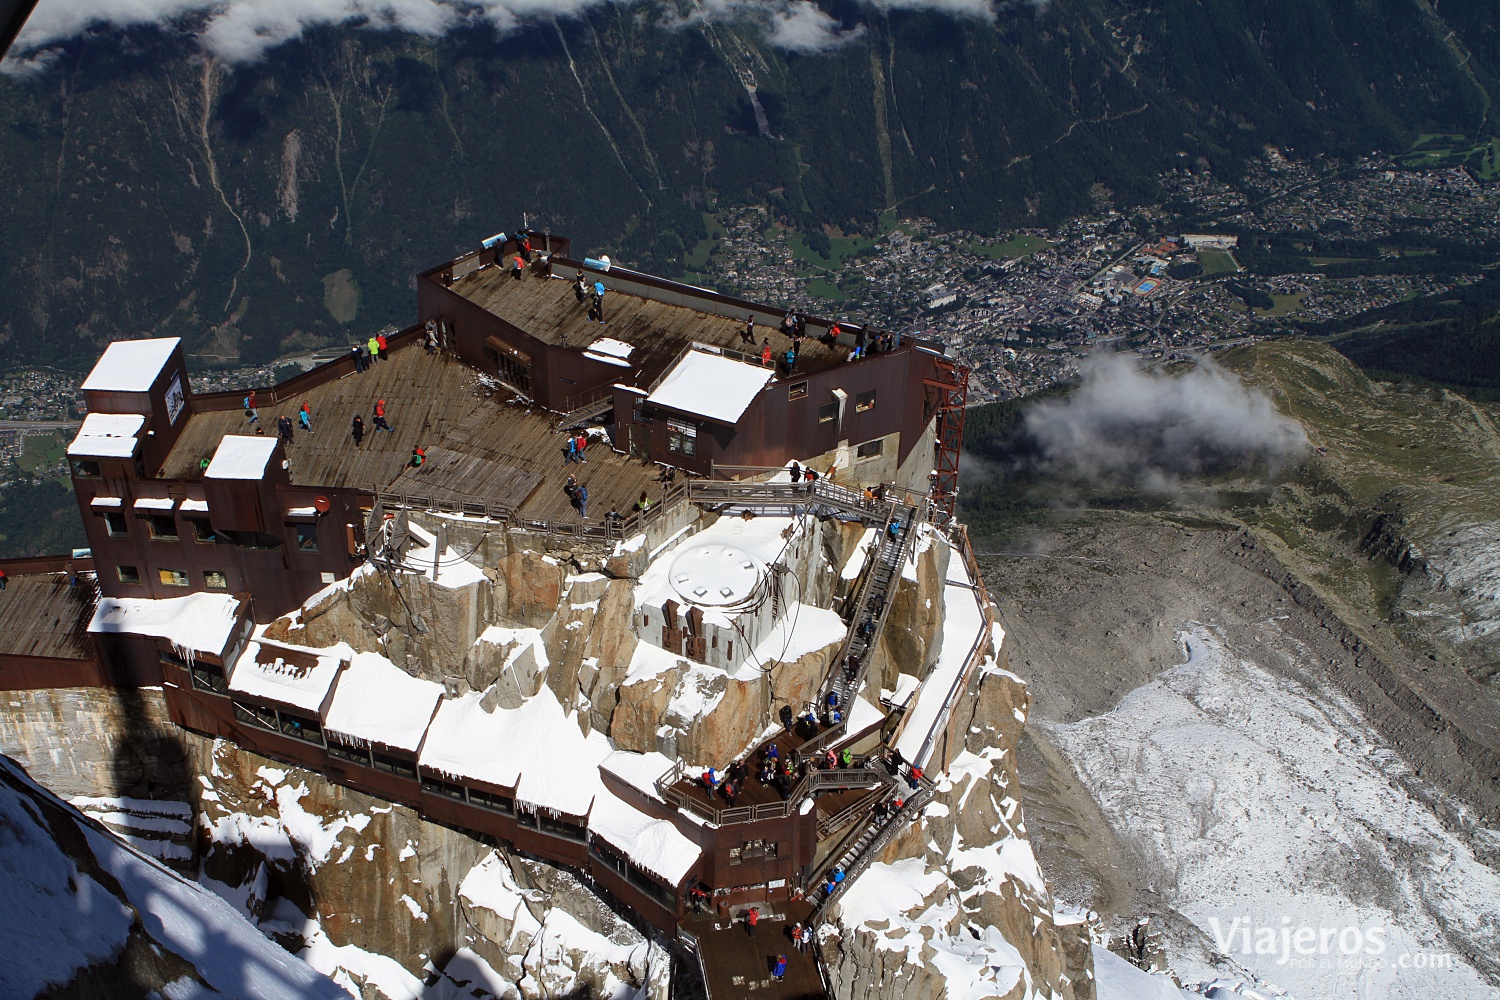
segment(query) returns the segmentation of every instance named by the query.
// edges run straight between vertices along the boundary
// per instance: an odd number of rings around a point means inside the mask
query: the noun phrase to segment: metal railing
[[[807,921],[808,925],[815,925],[821,920],[829,905],[869,866],[899,829],[903,827],[902,816],[917,816],[934,793],[930,785],[924,784],[904,804],[902,810],[881,820],[881,827],[867,844],[857,850],[852,859],[844,868],[845,877],[815,905]],[[846,860],[853,849],[852,844],[850,850],[836,850],[830,854],[816,880],[811,877],[804,883],[811,891],[816,892],[816,882],[824,879],[833,866],[828,861],[838,862]],[[855,829],[840,845],[852,842],[856,845],[862,835],[869,832],[869,827]]]
[[[646,510],[618,519],[563,521],[522,517],[512,508],[475,497],[467,497],[461,494],[449,496],[395,492],[374,486],[372,492],[376,501],[389,509],[405,508],[472,517],[480,517],[501,523],[503,527],[583,540],[620,540],[642,532],[648,526],[688,501],[686,484],[679,484],[669,489],[661,499]]]
[[[796,782],[783,801],[742,806],[727,806],[720,808],[689,793],[679,786],[689,778],[685,763],[679,760],[669,772],[658,780],[658,792],[668,801],[697,815],[715,825],[722,826],[784,818],[794,814],[808,795],[826,791],[868,787],[887,782],[888,775],[882,766],[866,764],[848,768],[809,770]]]

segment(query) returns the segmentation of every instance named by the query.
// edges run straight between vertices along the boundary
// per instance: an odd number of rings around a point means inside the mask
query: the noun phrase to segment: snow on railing
[[[981,611],[982,625],[968,652],[963,668],[959,670],[944,698],[942,705],[912,762],[916,766],[924,766],[938,736],[947,726],[956,700],[972,679],[975,670],[984,659],[996,622],[993,604],[983,583],[965,525],[957,524],[950,538],[963,561],[973,585],[974,597]],[[907,716],[891,739],[893,745],[898,742],[910,716]]]

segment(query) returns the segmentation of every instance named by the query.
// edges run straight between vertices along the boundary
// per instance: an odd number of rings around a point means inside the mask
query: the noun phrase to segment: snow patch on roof
[[[172,599],[101,598],[89,626],[89,633],[130,634],[168,639],[176,650],[220,655],[224,650],[237,622],[240,602],[230,595],[201,593]]]
[[[441,703],[422,747],[420,762],[423,769],[458,778],[472,778],[498,787],[514,789],[518,803],[579,817],[586,815],[600,784],[597,767],[612,751],[608,739],[597,730],[585,738],[579,729],[574,713],[566,713],[549,687],[545,686],[517,709],[498,708],[488,713],[481,706],[482,694],[472,693]]]
[[[229,682],[229,691],[290,706],[316,716],[319,712],[328,692],[352,651],[347,643],[321,650],[257,640],[249,643],[233,667]]]
[[[835,611],[797,602],[789,604],[781,617],[754,650],[754,660],[758,665],[773,662],[792,662],[808,654],[844,642],[848,628]]]
[[[137,436],[146,419],[140,414],[89,413],[85,418],[77,434],[67,449],[68,456],[127,458],[133,455],[138,443]]]
[[[662,607],[667,600],[684,600],[674,585],[672,570],[676,557],[687,550],[722,545],[742,552],[764,565],[772,564],[780,556],[787,542],[783,535],[790,528],[799,532],[795,519],[785,517],[757,517],[748,521],[737,517],[722,517],[712,525],[685,537],[676,536],[651,556],[652,561],[634,587],[633,596],[637,610],[644,606]],[[733,623],[733,615],[711,607],[705,607],[705,622],[726,627]]]
[[[412,753],[416,752],[443,691],[440,684],[411,676],[379,653],[359,652],[353,655],[348,666],[339,676],[324,724],[328,734],[348,737],[357,742],[372,741]]]
[[[650,817],[624,802],[607,789],[601,788],[595,799],[589,818],[589,829],[618,849],[626,852],[634,863],[663,879],[672,886],[678,886],[701,856],[702,849],[690,840],[671,821]]]
[[[648,398],[648,402],[724,423],[735,424],[758,394],[775,375],[772,369],[739,361],[715,353],[694,349],[682,357]]]
[[[145,392],[149,390],[181,341],[178,337],[114,342],[109,345],[81,386],[82,390]]]
[[[587,350],[599,354],[619,359],[628,359],[636,348],[632,344],[612,338],[604,337],[596,340],[589,345]]]
[[[615,751],[601,765],[602,769],[656,802],[665,802],[658,793],[657,781],[673,769],[673,761],[659,752],[641,753],[629,751]]]
[[[263,478],[266,467],[278,443],[278,438],[266,436],[226,435],[221,440],[204,474],[204,478],[235,480],[259,480]]]

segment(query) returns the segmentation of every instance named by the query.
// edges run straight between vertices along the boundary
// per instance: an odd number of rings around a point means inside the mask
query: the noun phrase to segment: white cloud
[[[808,0],[781,5],[770,12],[767,40],[770,45],[784,50],[806,54],[822,52],[844,45],[863,34],[863,25],[848,29],[843,28],[839,21]]]
[[[996,9],[993,0],[864,0],[868,5],[884,10],[923,10],[948,14],[952,16],[974,18],[984,20],[994,20]]]
[[[607,4],[650,7],[662,14],[662,24],[679,25],[717,19],[749,21],[762,27],[767,43],[782,50],[806,54],[830,51],[862,36],[864,25],[845,26],[814,0],[695,0],[695,10],[684,17],[664,0],[40,0],[5,65],[12,72],[46,65],[45,48],[100,26],[127,27],[148,24],[172,25],[199,38],[205,49],[229,63],[247,63],[313,27],[347,23],[437,37],[461,24],[483,20],[502,33],[544,18],[576,16]],[[994,19],[994,0],[862,0],[869,7],[882,10],[927,10],[963,18]]]

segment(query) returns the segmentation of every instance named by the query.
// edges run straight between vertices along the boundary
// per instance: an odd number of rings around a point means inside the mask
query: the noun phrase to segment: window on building
[[[106,511],[103,516],[106,528],[107,535],[111,537],[123,537],[128,535],[128,520],[125,514],[119,511]]]
[[[696,443],[697,429],[694,425],[680,421],[668,419],[667,423],[669,452],[690,457],[696,455]]]
[[[163,568],[158,570],[159,581],[165,586],[186,587],[190,586],[190,578],[186,571],[174,569]]]
[[[572,840],[582,842],[586,840],[586,831],[582,826],[545,814],[538,814],[540,832]]]
[[[530,376],[530,366],[506,352],[502,352],[490,347],[485,347],[484,353],[488,360],[493,364],[500,379],[520,390],[529,392],[531,387]]]
[[[233,707],[236,720],[252,727],[276,733],[279,729],[275,711],[264,707],[234,700]]]
[[[79,460],[74,462],[73,469],[75,476],[83,478],[99,478],[101,475],[101,470],[98,462],[90,460]]]
[[[674,909],[677,903],[675,891],[663,885],[648,873],[634,864],[628,864],[627,879],[632,885],[664,908],[670,910]]]
[[[268,533],[249,531],[235,531],[218,534],[220,538],[227,535],[229,540],[241,548],[255,550],[278,550],[284,547],[283,539]]]
[[[195,689],[221,694],[227,693],[227,680],[222,667],[217,665],[205,663],[195,660],[190,669],[192,685]]]
[[[316,523],[297,523],[290,526],[294,529],[297,551],[315,553],[319,551]]]
[[[370,751],[366,748],[349,746],[329,741],[326,748],[330,757],[367,767],[371,766]]]
[[[731,849],[732,857],[735,850],[739,851],[740,859],[744,861],[768,859],[773,859],[777,857],[777,844],[773,842],[768,842],[762,839],[745,841],[739,849]]]
[[[134,566],[120,565],[117,568],[117,577],[121,583],[137,585],[142,582],[138,568]]]
[[[858,458],[872,458],[881,455],[883,451],[883,439],[878,439],[861,444],[857,447],[856,452]]]
[[[869,391],[857,394],[855,398],[855,412],[865,412],[874,408],[876,401],[876,390],[869,390]]]
[[[629,863],[619,854],[596,837],[590,844],[591,852],[610,868],[622,876],[628,876]]]
[[[179,538],[176,520],[171,514],[165,515],[151,515],[147,518],[150,534],[153,539],[174,541]]]
[[[792,383],[789,387],[789,400],[796,400],[806,398],[808,394],[808,381],[800,381],[802,382]]]
[[[410,778],[416,778],[415,761],[396,757],[378,752],[373,754],[374,766],[378,769],[400,776]]]
[[[279,713],[280,717],[280,731],[283,735],[321,746],[324,742],[320,722],[315,719],[300,716],[283,711]]]
[[[420,780],[420,784],[423,791],[439,795],[461,801],[465,801],[465,791],[464,786],[423,775]]]
[[[228,584],[226,575],[222,571],[206,570],[204,573],[204,584],[206,589],[217,590],[228,590]]]
[[[211,543],[218,540],[216,535],[207,518],[191,517],[186,519],[190,526],[194,540],[201,543]]]
[[[509,815],[514,813],[514,803],[510,797],[476,789],[469,789],[469,802],[484,808]]]
[[[817,417],[819,424],[833,421],[838,418],[839,408],[838,400],[834,400],[819,407]]]

